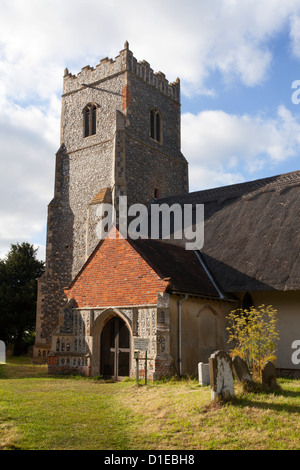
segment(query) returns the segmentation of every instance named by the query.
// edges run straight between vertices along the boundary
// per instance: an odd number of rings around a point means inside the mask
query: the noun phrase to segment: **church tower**
[[[59,311],[64,304],[63,289],[68,286],[79,271],[99,241],[96,231],[98,209],[100,204],[109,203],[114,205],[118,214],[118,196],[127,196],[128,206],[137,203],[149,206],[153,200],[188,192],[188,164],[181,152],[180,80],[170,84],[162,72],[154,73],[147,61],[138,62],[125,42],[124,48],[114,60],[105,58],[94,68],[86,65],[76,77],[66,69],[64,75],[61,122],[61,144],[56,156],[55,183],[54,197],[48,207],[47,245],[46,250],[46,270],[39,282],[34,360],[39,361],[45,359],[51,347],[52,332],[58,325]]]

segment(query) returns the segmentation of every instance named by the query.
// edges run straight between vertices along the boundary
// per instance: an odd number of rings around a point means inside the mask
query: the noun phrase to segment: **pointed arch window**
[[[254,307],[254,303],[251,295],[247,292],[244,296],[242,302],[242,309],[245,310],[250,310],[252,306],[253,307]]]
[[[85,107],[83,111],[84,137],[88,137],[93,135],[96,134],[96,126],[97,110],[97,106],[94,104],[90,104]]]
[[[150,137],[157,142],[161,143],[162,141],[162,120],[160,112],[155,108],[150,109]]]

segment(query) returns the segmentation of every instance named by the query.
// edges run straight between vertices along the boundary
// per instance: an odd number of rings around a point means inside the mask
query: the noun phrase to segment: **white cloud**
[[[242,174],[237,172],[233,172],[227,171],[221,166],[217,168],[210,168],[206,166],[193,165],[190,173],[189,190],[190,192],[219,187],[221,186],[244,182],[244,178]]]
[[[0,253],[8,250],[11,243],[27,241],[41,232],[46,222],[47,206],[53,196],[53,183],[55,163],[55,153],[59,144],[59,121],[54,105],[47,115],[39,109],[33,106],[24,108],[6,103],[0,115],[0,202]]]
[[[0,73],[8,94],[19,99],[35,95],[47,99],[50,93],[61,88],[63,70],[65,66],[80,68],[87,64],[96,65],[103,55],[115,56],[123,46],[124,41],[128,39],[138,60],[145,59],[157,70],[162,69],[172,81],[180,74],[185,92],[198,90],[207,92],[210,88],[206,81],[211,71],[219,70],[227,80],[237,79],[249,87],[264,81],[270,67],[273,54],[268,41],[291,22],[291,39],[296,44],[298,40],[296,14],[300,12],[299,0],[246,0],[242,2],[223,0],[199,1],[163,0],[143,1],[99,0],[63,0],[2,0],[0,23]]]
[[[59,145],[60,98],[62,91],[62,77],[65,66],[76,75],[84,65],[96,66],[105,55],[114,58],[123,46],[125,39],[129,41],[131,49],[138,60],[147,60],[155,71],[162,70],[171,82],[180,75],[183,93],[189,95],[193,93],[216,94],[210,82],[211,72],[219,72],[226,82],[236,81],[246,86],[262,84],[270,72],[273,58],[271,40],[286,28],[290,28],[290,43],[295,55],[300,57],[300,37],[299,30],[300,6],[298,0],[210,0],[165,0],[141,1],[101,0],[1,0],[0,35],[0,254],[13,242],[32,238],[41,231],[46,222],[47,205],[53,195],[54,155]],[[266,120],[258,116],[237,116],[218,111],[204,111],[196,115],[183,115],[183,150],[190,163],[192,185],[205,187],[241,181],[245,171],[254,173],[256,169],[294,155],[298,145],[299,126],[297,120],[284,108],[280,108],[274,120]]]
[[[292,51],[295,56],[299,58],[300,58],[300,16],[294,15],[293,15],[290,20],[290,36],[292,44]]]
[[[277,116],[273,119],[266,119],[259,115],[252,116],[246,115],[240,116],[226,113],[220,110],[214,111],[204,111],[197,114],[185,113],[182,117],[182,150],[193,169],[190,175],[193,190],[211,187],[218,181],[222,185],[244,180],[241,175],[257,175],[262,168],[273,166],[274,169],[280,163],[299,154],[300,148],[300,119],[284,107],[280,106],[277,111]]]
[[[46,247],[43,245],[34,244],[34,248],[37,249],[37,253],[36,255],[37,259],[41,261],[45,261],[46,253]]]

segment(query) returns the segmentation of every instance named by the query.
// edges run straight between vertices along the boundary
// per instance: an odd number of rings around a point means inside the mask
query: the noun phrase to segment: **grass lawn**
[[[274,393],[246,393],[237,385],[235,399],[225,404],[210,401],[210,387],[200,387],[196,380],[172,380],[137,386],[134,380],[112,383],[95,379],[74,376],[64,377],[51,377],[47,375],[47,366],[31,365],[29,358],[11,358],[6,365],[0,365],[0,449],[47,450],[189,450],[215,449],[220,450],[265,449],[300,450],[300,380],[278,379],[282,391]]]

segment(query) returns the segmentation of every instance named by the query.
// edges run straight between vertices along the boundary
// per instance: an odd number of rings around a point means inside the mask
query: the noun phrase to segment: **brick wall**
[[[92,307],[117,306],[156,304],[158,292],[164,292],[167,286],[167,282],[162,280],[136,251],[126,239],[112,239],[106,238],[98,247],[85,265],[72,284],[69,289],[64,290],[68,298],[74,298],[79,308],[87,306]]]

